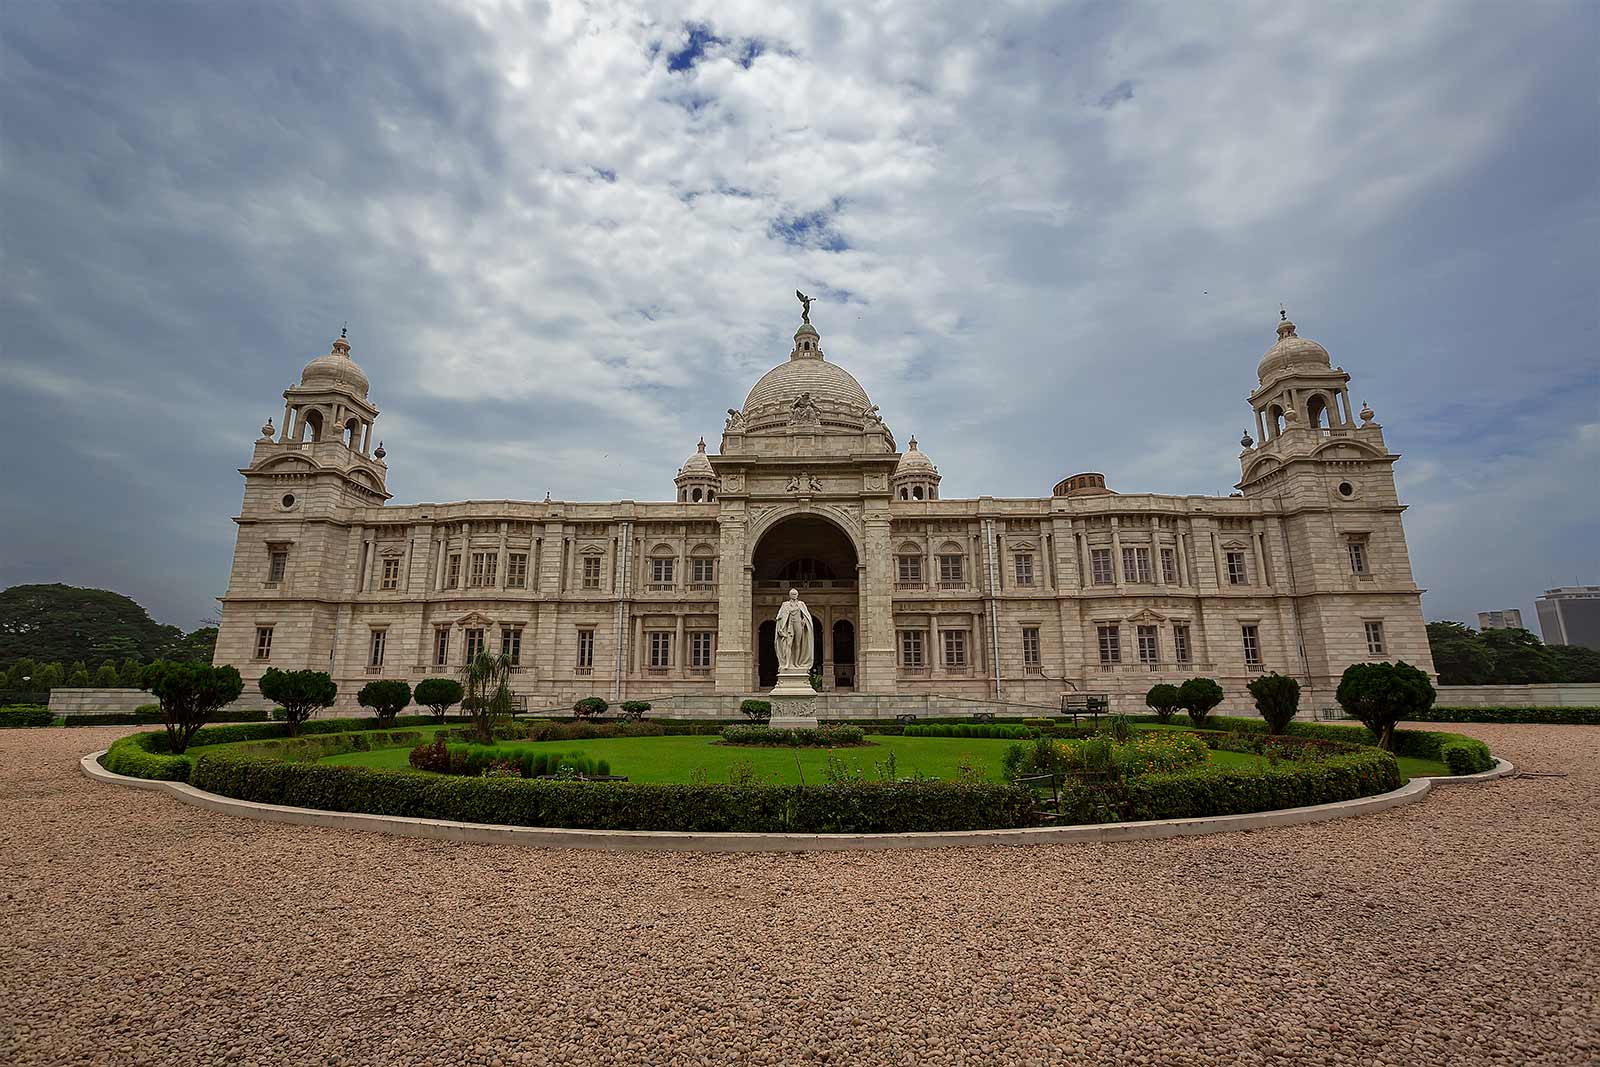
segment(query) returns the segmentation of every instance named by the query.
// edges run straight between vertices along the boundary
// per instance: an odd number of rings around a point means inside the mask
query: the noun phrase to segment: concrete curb
[[[210,811],[283,823],[374,832],[447,841],[623,851],[778,852],[913,849],[1056,843],[1150,840],[1313,823],[1373,813],[1419,802],[1439,779],[1417,778],[1389,793],[1348,801],[1250,814],[1059,827],[893,834],[706,833],[538,828],[329,811],[255,803],[204,792],[185,783],[139,779],[112,773],[99,764],[103,750],[81,757],[81,771],[94,780],[145,789],[167,791],[181,801]],[[1471,778],[1482,779],[1510,772],[1511,764],[1500,761],[1504,767]]]
[[[1481,782],[1516,775],[1515,765],[1503,759],[1496,758],[1496,765],[1487,771],[1471,775],[1455,776],[1451,775],[1441,776],[1428,776],[1426,780],[1439,784],[1451,784]]]

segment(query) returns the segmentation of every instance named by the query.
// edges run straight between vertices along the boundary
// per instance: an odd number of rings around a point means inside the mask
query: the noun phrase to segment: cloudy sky
[[[1099,469],[1121,491],[1229,492],[1257,359],[1272,340],[1279,303],[1352,374],[1352,400],[1371,402],[1395,452],[1414,566],[1430,620],[1522,606],[1549,585],[1600,581],[1600,143],[1594,63],[1600,16],[1597,3],[1217,4],[572,4],[21,2],[0,7],[0,396],[0,585],[53,580],[125,591],[162,620],[192,627],[224,590],[250,442],[304,365],[349,322],[355,356],[371,377],[396,500],[669,498],[676,466],[790,347],[798,287],[814,294],[824,350],[858,377],[903,442],[912,432],[944,472],[944,495],[1043,495],[1064,474]]]

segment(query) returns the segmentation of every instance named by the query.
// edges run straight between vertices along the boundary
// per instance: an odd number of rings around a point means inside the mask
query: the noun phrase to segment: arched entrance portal
[[[752,631],[756,652],[752,683],[759,689],[769,689],[777,682],[777,661],[773,646],[774,618],[790,587],[798,590],[813,616],[815,658],[812,669],[821,676],[823,690],[855,687],[855,635],[859,622],[857,553],[849,537],[834,524],[818,516],[802,514],[781,521],[767,531],[756,546],[752,559]],[[846,647],[840,649],[840,634],[846,635]]]

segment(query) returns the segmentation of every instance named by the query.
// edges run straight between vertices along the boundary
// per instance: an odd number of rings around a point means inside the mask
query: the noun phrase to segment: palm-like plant
[[[495,722],[511,714],[513,701],[510,686],[512,666],[509,656],[502,654],[494,654],[483,648],[463,666],[461,677],[464,693],[461,706],[471,715],[479,741],[489,744],[493,739],[492,730]]]

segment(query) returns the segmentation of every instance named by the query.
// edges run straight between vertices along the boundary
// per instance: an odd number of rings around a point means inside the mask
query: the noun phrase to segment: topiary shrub
[[[1161,683],[1151,687],[1146,696],[1146,704],[1154,711],[1159,722],[1168,724],[1182,705],[1179,688],[1173,684]]]
[[[1188,714],[1193,725],[1197,727],[1204,727],[1209,714],[1224,698],[1224,691],[1214,680],[1207,678],[1193,678],[1184,682],[1179,688],[1180,705]]]
[[[1336,691],[1336,699],[1345,712],[1365,725],[1374,735],[1380,748],[1391,750],[1393,746],[1392,736],[1397,723],[1432,707],[1436,692],[1425,673],[1402,661],[1394,663],[1355,663],[1346,668]]]
[[[1476,739],[1450,734],[1451,739],[1440,744],[1439,757],[1449,768],[1452,775],[1462,775],[1482,773],[1494,768],[1496,761],[1487,746]]]
[[[741,702],[740,711],[752,722],[764,725],[770,721],[772,713],[772,705],[770,701],[757,699],[746,699]]]
[[[0,728],[19,728],[48,726],[52,724],[54,717],[47,707],[36,705],[15,705],[0,708]]]
[[[237,670],[231,666],[213,666],[197,663],[159,660],[146,666],[141,673],[141,686],[157,697],[166,729],[170,751],[181,755],[195,734],[215,712],[238,698],[243,691],[243,682]]]
[[[439,723],[443,723],[450,707],[461,702],[464,696],[464,689],[460,682],[453,678],[426,678],[416,686],[413,697],[417,704],[428,707],[433,711]]]
[[[1248,683],[1247,688],[1254,699],[1258,710],[1268,725],[1269,734],[1283,734],[1297,712],[1300,687],[1296,680],[1273,672],[1257,677]]]
[[[820,726],[816,728],[777,729],[755,724],[737,724],[724,727],[721,732],[721,744],[744,746],[823,747],[828,748],[867,745],[864,731],[860,727],[844,725]]]
[[[597,696],[589,696],[576,701],[573,707],[574,714],[581,719],[603,715],[609,708],[608,702]]]
[[[337,697],[337,686],[327,672],[308,670],[288,671],[269,668],[258,681],[258,688],[263,696],[282,707],[290,736],[296,736],[302,724],[318,711],[331,706]]]
[[[391,726],[400,712],[411,703],[412,693],[410,685],[403,680],[376,680],[365,684],[358,694],[358,702],[364,707],[372,709],[375,713],[381,728]]]
[[[635,722],[642,720],[645,714],[651,710],[652,704],[647,701],[625,701],[620,706],[624,719]]]

